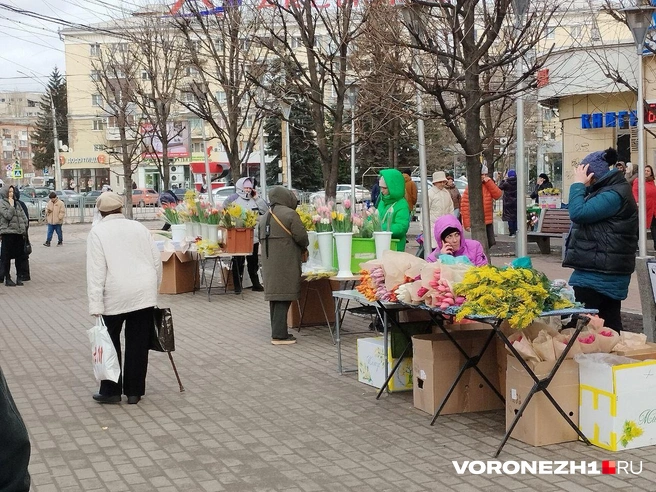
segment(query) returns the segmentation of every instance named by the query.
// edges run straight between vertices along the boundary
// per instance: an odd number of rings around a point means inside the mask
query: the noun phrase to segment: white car
[[[336,203],[342,203],[346,198],[351,199],[351,184],[338,184],[336,190],[336,198],[335,196]],[[356,184],[355,190],[356,198],[356,202],[360,203],[371,200],[371,192],[362,186]],[[310,195],[309,199],[310,203],[314,203],[316,200],[325,199],[325,190],[321,190]]]
[[[226,187],[216,188],[212,190],[213,198],[215,204],[220,204],[222,205],[225,200],[232,195],[236,193],[236,189],[235,186],[224,186]],[[199,195],[201,199],[208,200],[208,195],[205,193]]]

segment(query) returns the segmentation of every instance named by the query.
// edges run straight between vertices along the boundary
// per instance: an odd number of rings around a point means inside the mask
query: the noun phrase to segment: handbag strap
[[[286,228],[275,214],[271,208],[270,213],[271,215],[275,220],[282,228],[285,232],[287,232],[291,237],[292,235],[292,234],[287,227]]]

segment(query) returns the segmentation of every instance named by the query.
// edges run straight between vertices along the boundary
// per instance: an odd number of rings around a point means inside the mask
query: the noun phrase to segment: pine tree
[[[292,184],[294,188],[307,191],[313,191],[323,187],[321,165],[315,139],[312,130],[311,117],[307,103],[301,99],[293,101],[290,116],[290,145],[292,173]],[[268,118],[265,124],[265,130],[268,136],[268,141],[266,150],[268,154],[275,157],[267,165],[267,186],[278,184],[278,173],[282,171],[279,165],[282,147],[281,136],[281,120],[277,118]]]
[[[67,102],[67,92],[65,80],[56,66],[50,77],[47,87],[47,92],[41,97],[39,117],[36,123],[36,130],[31,136],[31,142],[34,155],[33,164],[36,169],[43,169],[54,165],[54,144],[53,125],[51,105],[51,94],[54,101],[58,138],[63,144],[68,145]]]

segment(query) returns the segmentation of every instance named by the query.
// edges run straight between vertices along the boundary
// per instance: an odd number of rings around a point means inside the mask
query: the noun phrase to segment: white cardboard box
[[[579,427],[589,440],[598,447],[613,451],[656,445],[656,361],[634,361],[630,359],[609,354],[589,354],[578,358],[580,378],[580,400]]]
[[[357,343],[358,381],[362,382],[376,388],[381,388],[385,381],[385,363],[387,358],[389,374],[396,363],[397,359],[392,359],[391,354],[391,346],[388,345],[388,358],[384,357],[383,337],[377,337],[373,338],[358,338]],[[413,389],[412,366],[412,357],[406,356],[395,373],[389,384],[390,391],[408,391]]]

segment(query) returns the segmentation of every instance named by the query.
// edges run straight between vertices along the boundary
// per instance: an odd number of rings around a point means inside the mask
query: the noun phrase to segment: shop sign
[[[67,164],[71,165],[76,164],[97,164],[95,163],[105,164],[107,160],[106,156],[103,154],[99,154],[98,156],[92,157],[68,157],[60,156],[59,161],[60,159],[60,164]]]
[[[636,127],[638,122],[636,111],[625,111],[600,113],[584,114],[581,115],[581,129],[588,129],[611,128],[619,127],[620,129],[632,127]]]

